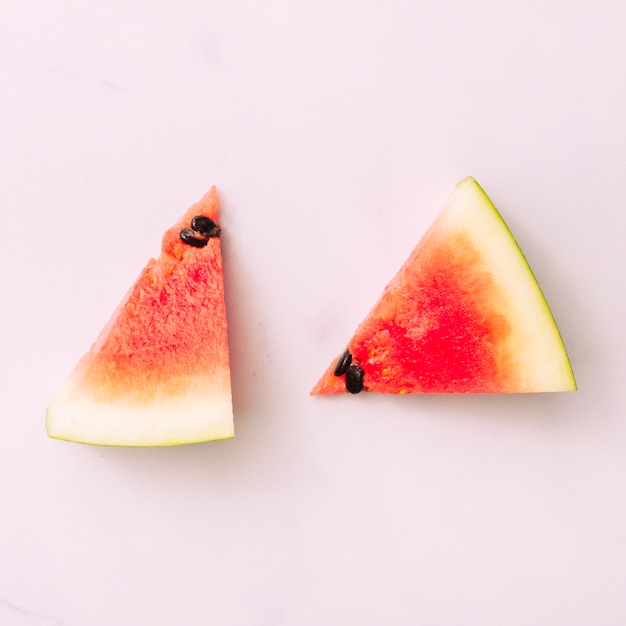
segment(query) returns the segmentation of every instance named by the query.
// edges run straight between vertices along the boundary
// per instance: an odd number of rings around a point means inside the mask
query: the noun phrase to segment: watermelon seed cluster
[[[183,228],[180,232],[180,239],[185,243],[194,247],[201,248],[207,245],[209,238],[219,237],[221,233],[221,229],[217,223],[209,218],[201,215],[197,215],[192,218],[190,228]]]
[[[357,364],[352,362],[352,355],[347,348],[339,358],[333,372],[336,377],[345,375],[345,381],[346,389],[349,393],[356,394],[362,391],[364,386],[364,373],[361,367]]]

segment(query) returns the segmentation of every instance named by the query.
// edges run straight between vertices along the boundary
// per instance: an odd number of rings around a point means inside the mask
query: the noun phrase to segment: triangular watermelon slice
[[[191,443],[234,437],[229,360],[217,196],[213,187],[198,203],[194,204],[178,222],[164,234],[160,258],[150,260],[89,351],[80,361],[47,409],[47,430],[50,437],[85,443],[124,446],[155,446]]]
[[[334,360],[310,393],[314,395],[367,391],[392,394],[419,393],[514,393],[567,391],[577,389],[570,363],[555,321],[530,268],[507,226],[491,201],[473,178],[469,177],[459,183],[445,207],[359,327],[341,355]]]

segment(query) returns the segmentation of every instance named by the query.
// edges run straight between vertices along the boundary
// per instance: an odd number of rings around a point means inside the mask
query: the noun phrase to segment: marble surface
[[[2,267],[0,494],[0,626],[192,626],[557,625],[622,624],[626,622],[626,476],[624,178],[626,171],[626,4],[615,2],[413,0],[306,2],[128,1],[90,2],[6,1],[0,10],[0,235]],[[309,390],[425,230],[459,179],[472,174],[491,195],[517,237],[543,287],[570,353],[580,388],[576,394],[494,397],[308,397]],[[237,437],[226,442],[157,450],[103,449],[49,440],[44,431],[44,408],[149,257],[156,254],[162,231],[214,183],[221,192]]]

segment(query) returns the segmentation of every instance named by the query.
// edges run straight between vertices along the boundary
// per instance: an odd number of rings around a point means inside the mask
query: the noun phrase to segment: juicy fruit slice
[[[311,395],[366,391],[395,394],[414,393],[511,393],[569,391],[577,388],[567,354],[554,319],[528,264],[504,221],[490,200],[473,178],[466,178],[458,184],[445,207],[355,333],[343,354],[334,360],[312,391]]]
[[[89,351],[80,361],[47,409],[47,430],[50,437],[72,441],[104,445],[133,446],[155,446],[191,443],[228,438],[234,436],[220,235],[216,189],[212,188],[198,203],[194,204],[178,222],[164,234],[160,258],[150,260]]]

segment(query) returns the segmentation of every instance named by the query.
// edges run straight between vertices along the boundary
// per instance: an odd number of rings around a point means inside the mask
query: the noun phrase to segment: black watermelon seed
[[[208,240],[203,238],[199,238],[196,236],[196,232],[188,228],[185,228],[180,231],[180,239],[185,243],[194,247],[201,248],[207,245]]]
[[[353,364],[347,368],[345,382],[347,391],[352,394],[357,394],[362,391],[364,386],[363,382],[364,378],[364,373],[362,369],[359,365]]]
[[[339,358],[335,367],[334,372],[334,376],[340,376],[344,374],[347,370],[350,365],[352,360],[352,356],[348,348]]]
[[[209,218],[201,215],[197,215],[192,218],[191,223],[191,229],[199,233],[208,238],[219,237],[221,233],[221,229],[216,222]]]

